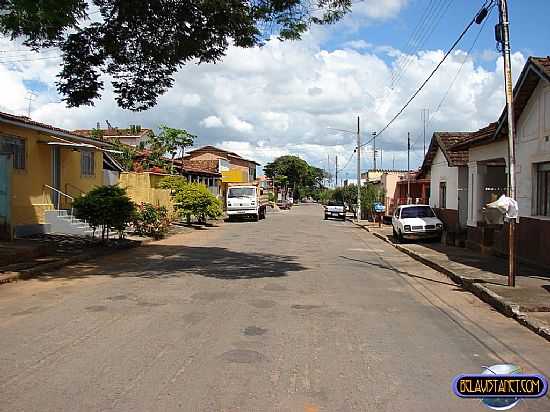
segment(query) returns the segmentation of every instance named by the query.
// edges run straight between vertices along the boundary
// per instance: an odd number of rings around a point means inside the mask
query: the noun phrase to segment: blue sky
[[[45,59],[36,59],[36,54],[21,52],[22,46],[0,37],[0,87],[4,92],[0,110],[18,114],[27,114],[29,90],[38,94],[32,104],[31,115],[34,119],[69,129],[94,128],[99,121],[105,127],[105,120],[118,127],[136,124],[155,129],[161,124],[184,128],[199,136],[196,145],[214,144],[265,163],[280,155],[295,154],[320,167],[326,167],[326,157],[338,155],[342,165],[351,155],[356,144],[349,135],[330,132],[327,127],[354,129],[357,115],[361,116],[365,135],[384,126],[402,106],[442,58],[443,53],[455,40],[483,3],[479,0],[355,0],[352,13],[337,25],[315,28],[300,41],[282,43],[274,39],[261,48],[241,49],[230,47],[224,60],[217,64],[187,65],[176,74],[174,87],[161,97],[155,108],[139,113],[118,109],[108,79],[103,97],[92,107],[67,109],[54,89],[60,61],[55,59],[55,51],[44,51]],[[396,169],[407,167],[406,136],[409,131],[413,139],[412,167],[418,167],[423,159],[421,110],[427,107],[432,115],[428,129],[428,143],[432,131],[472,131],[497,119],[504,106],[502,66],[495,48],[494,28],[499,16],[495,8],[470,55],[466,54],[480,28],[475,25],[419,96],[377,143],[384,151],[384,167],[391,167],[394,156]],[[550,13],[550,0],[510,0],[510,9],[514,78],[518,75],[528,55],[549,56],[550,25],[546,21]],[[441,15],[437,25],[420,25],[425,40],[418,49],[406,45],[426,10],[429,16]],[[366,147],[363,168],[370,168],[372,155]],[[340,175],[354,174],[353,161]],[[406,70],[399,70],[400,63],[406,62]],[[12,63],[24,56],[29,61]],[[434,28],[428,37],[426,30],[428,26]]]
[[[337,48],[349,41],[361,39],[376,46],[386,45],[403,50],[415,28],[426,10],[430,11],[441,10],[435,8],[437,2],[441,4],[443,17],[433,21],[437,21],[432,35],[427,38],[424,49],[447,49],[454,41],[483,4],[481,0],[446,0],[442,1],[424,0],[410,0],[397,17],[388,20],[369,23],[358,28],[344,28],[340,26],[331,27],[330,36],[323,44],[324,48],[331,49]],[[545,56],[549,54],[548,43],[550,39],[550,25],[547,20],[550,13],[550,1],[544,0],[510,0],[509,6],[512,47],[514,51],[520,51],[527,56],[532,55]],[[486,50],[496,51],[493,28],[498,21],[498,9],[494,8],[485,28],[476,45],[476,51],[480,52]],[[461,45],[470,45],[477,32],[478,27],[474,26]]]

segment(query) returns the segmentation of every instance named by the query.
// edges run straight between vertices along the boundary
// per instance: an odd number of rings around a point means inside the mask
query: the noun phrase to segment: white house
[[[514,89],[514,114],[516,122],[516,190],[520,216],[518,250],[521,259],[550,267],[550,257],[547,246],[550,242],[550,57],[542,58],[530,57],[525,65]],[[507,249],[506,224],[499,228],[488,225],[485,216],[485,205],[507,191],[508,156],[507,135],[507,114],[505,109],[498,122],[478,131],[466,140],[453,146],[452,150],[468,150],[468,240],[487,246],[491,244],[496,250],[504,253]]]
[[[450,150],[453,146],[468,139],[473,134],[468,132],[434,132],[430,144],[419,173],[419,178],[430,178],[430,186],[429,203],[436,211],[439,217],[443,220],[448,231],[455,232],[466,226],[468,198],[468,176],[467,172],[468,156],[468,150]]]

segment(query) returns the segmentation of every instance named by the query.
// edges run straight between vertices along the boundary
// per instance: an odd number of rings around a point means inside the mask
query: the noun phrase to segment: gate
[[[10,194],[11,178],[11,171],[12,165],[11,154],[5,153],[0,153],[0,240],[11,240],[12,236],[11,223],[11,198]]]

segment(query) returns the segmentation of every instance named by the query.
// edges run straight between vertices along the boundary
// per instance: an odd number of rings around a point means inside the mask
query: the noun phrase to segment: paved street
[[[504,317],[439,274],[404,255],[387,244],[348,222],[323,220],[320,206],[304,205],[257,222],[237,222],[174,237],[102,259],[67,268],[38,279],[0,286],[0,410],[5,411],[269,411],[315,412],[374,411],[487,411],[477,400],[460,400],[451,393],[451,380],[457,373],[479,373],[483,364],[516,363],[528,371],[550,375],[550,344],[514,321]],[[550,411],[550,399],[521,402],[516,411]]]

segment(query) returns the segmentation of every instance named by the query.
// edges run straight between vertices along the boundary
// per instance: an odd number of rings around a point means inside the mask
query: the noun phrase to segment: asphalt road
[[[550,344],[514,321],[499,314],[439,274],[418,263],[349,222],[323,220],[320,206],[300,206],[259,222],[227,223],[220,227],[182,235],[96,261],[69,267],[38,279],[0,286],[0,410],[5,411],[276,411],[308,412],[381,411],[487,411],[477,400],[460,400],[451,393],[451,380],[458,373],[479,373],[484,365],[515,362],[528,371],[550,375]],[[550,399],[521,402],[516,411],[550,411]]]

